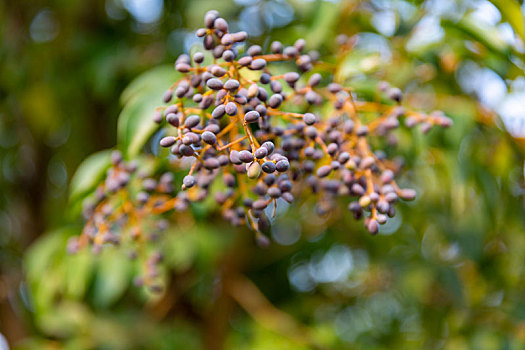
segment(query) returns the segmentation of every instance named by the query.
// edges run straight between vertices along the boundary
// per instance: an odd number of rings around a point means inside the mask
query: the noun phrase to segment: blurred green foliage
[[[386,348],[429,349],[525,349],[525,223],[523,173],[523,143],[510,137],[504,126],[519,137],[519,121],[503,107],[512,94],[523,93],[524,7],[515,0],[474,1],[239,1],[102,1],[86,2],[24,1],[0,2],[0,231],[0,331],[15,348],[114,349],[313,349],[382,349]],[[267,251],[255,247],[246,228],[233,229],[201,208],[195,208],[195,219],[181,216],[160,238],[166,259],[162,277],[167,287],[163,295],[155,295],[131,284],[141,266],[127,257],[123,249],[108,249],[96,257],[87,251],[73,256],[66,253],[67,239],[81,231],[80,201],[91,192],[109,164],[108,149],[116,145],[130,157],[141,152],[156,129],[149,117],[166,87],[175,78],[170,63],[194,43],[190,32],[200,25],[203,13],[214,7],[242,29],[246,22],[259,29],[252,42],[264,45],[276,39],[286,43],[305,36],[310,48],[330,53],[336,33],[361,34],[354,57],[345,64],[344,77],[361,94],[372,94],[376,82],[383,79],[403,88],[409,105],[426,110],[440,109],[455,120],[453,128],[424,135],[412,130],[400,131],[398,152],[404,155],[408,169],[403,180],[419,189],[417,201],[399,207],[399,214],[373,238],[341,210],[326,230],[325,223],[310,219],[310,202],[300,203],[279,214],[272,232],[273,244]],[[131,4],[162,5],[160,17],[148,23]]]

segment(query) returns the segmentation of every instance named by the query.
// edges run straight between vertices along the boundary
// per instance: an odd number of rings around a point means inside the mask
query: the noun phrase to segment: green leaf
[[[56,259],[65,254],[65,247],[68,237],[72,235],[74,231],[72,228],[66,227],[48,232],[44,234],[36,241],[32,244],[26,253],[25,260],[25,271],[30,282],[34,280],[38,281],[41,277],[45,275],[46,270],[53,266]]]
[[[521,11],[521,8],[519,2],[514,0],[491,0],[492,3],[497,7],[501,14],[504,21],[507,21],[512,27],[516,34],[524,40],[525,40],[525,19]]]
[[[313,20],[307,35],[306,40],[309,46],[314,47],[318,47],[333,33],[333,29],[336,25],[340,9],[338,5],[327,1],[317,1],[317,7],[314,12]]]
[[[169,66],[161,66],[148,71],[137,78],[123,91],[121,98],[121,103],[123,103],[124,107],[119,117],[118,123],[117,138],[118,146],[127,158],[131,158],[137,155],[151,136],[160,126],[152,121],[152,117],[156,107],[160,106],[162,102],[162,95],[177,79],[180,74],[175,71],[171,65]]]
[[[69,255],[64,259],[65,265],[64,270],[65,268],[64,274],[66,294],[72,298],[77,299],[82,299],[84,296],[91,279],[95,265],[94,261],[96,258],[89,249],[85,249],[73,255]]]
[[[503,39],[496,29],[492,27],[489,28],[480,26],[476,21],[467,15],[457,22],[449,20],[442,20],[443,27],[454,28],[456,29],[482,44],[493,53],[498,54],[502,56],[507,57],[510,52],[510,47]]]
[[[71,181],[70,188],[70,203],[84,196],[95,188],[111,164],[111,150],[104,150],[91,155],[80,164]]]
[[[106,249],[101,254],[97,260],[98,265],[95,280],[93,295],[94,300],[94,305],[104,308],[110,305],[122,296],[129,284],[132,270],[132,263],[121,250],[111,249]]]
[[[57,294],[62,292],[64,288],[63,270],[63,266],[66,254],[66,245],[69,237],[80,232],[81,228],[77,226],[68,226],[48,232],[32,244],[25,256],[25,260],[24,268],[31,291],[32,302],[36,312],[39,313],[47,312],[53,309],[54,302]]]
[[[36,317],[36,323],[41,330],[46,334],[59,338],[76,336],[74,335],[81,333],[82,328],[87,326],[90,321],[90,311],[84,304],[68,301],[64,301],[54,305],[52,312],[41,314]]]
[[[184,232],[181,231],[177,232],[170,232],[166,237],[165,243],[163,246],[163,251],[166,257],[166,263],[176,271],[183,271],[189,268],[194,261],[198,248],[196,235],[192,232]]]

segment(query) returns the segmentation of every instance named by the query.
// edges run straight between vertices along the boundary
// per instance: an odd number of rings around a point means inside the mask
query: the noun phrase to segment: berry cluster
[[[220,206],[224,217],[235,225],[247,222],[257,232],[265,231],[270,222],[264,210],[272,203],[276,206],[279,198],[292,203],[295,194],[304,194],[307,190],[319,196],[318,212],[322,214],[330,210],[336,197],[349,197],[351,201],[348,208],[357,219],[368,213],[364,226],[372,233],[378,233],[378,225],[386,222],[388,216],[394,216],[394,204],[399,198],[409,200],[415,197],[415,190],[398,188],[393,175],[399,169],[380,152],[373,152],[369,140],[373,138],[384,137],[400,125],[399,118],[406,115],[405,124],[411,126],[421,123],[424,132],[434,125],[449,126],[452,120],[437,112],[428,115],[407,111],[401,106],[402,92],[382,82],[378,88],[393,103],[389,105],[357,101],[351,89],[331,80],[338,66],[313,73],[317,65],[322,66],[317,52],[304,53],[306,42],[301,38],[291,46],[284,46],[276,40],[271,45],[271,53],[264,53],[259,45],[246,46],[247,32],[230,32],[227,22],[214,10],[205,15],[205,27],[197,30],[196,35],[203,38],[203,47],[207,53],[197,52],[191,58],[184,53],[175,61],[175,69],[185,75],[164,93],[164,103],[172,103],[155,111],[154,120],[158,123],[166,122],[168,135],[160,140],[160,146],[168,148],[178,159],[191,158],[192,165],[182,184],[183,191],[178,194],[178,207],[184,208],[189,202],[202,200],[210,194],[213,181],[220,176],[226,188],[214,192],[214,198]],[[274,62],[291,62],[296,69],[279,74],[274,73],[270,66]],[[353,40],[344,36],[338,36],[342,53],[351,51]],[[207,57],[212,63],[204,64]]]
[[[377,88],[381,99],[372,101],[362,99],[340,79],[339,71],[346,55],[351,55],[355,39],[342,35],[337,37],[338,48],[336,63],[322,62],[316,50],[305,53],[306,42],[300,38],[291,47],[274,40],[268,54],[258,45],[246,46],[246,32],[230,32],[228,24],[216,11],[209,11],[205,17],[205,27],[197,30],[196,35],[203,38],[203,50],[190,56],[183,54],[175,61],[175,69],[184,75],[166,91],[163,97],[166,106],[157,108],[152,119],[164,127],[165,136],[160,140],[160,146],[169,150],[173,172],[167,172],[156,178],[141,171],[133,161],[126,163],[118,151],[113,154],[113,166],[97,190],[94,203],[90,202],[85,211],[87,222],[81,237],[70,242],[71,251],[90,243],[96,252],[106,243],[121,244],[124,236],[137,243],[153,240],[167,225],[158,215],[174,210],[183,212],[194,202],[202,201],[211,196],[218,205],[223,217],[234,225],[248,224],[255,232],[258,244],[269,244],[266,234],[278,204],[283,201],[291,203],[297,197],[316,196],[317,213],[322,215],[333,209],[339,197],[347,200],[349,210],[357,220],[365,216],[364,224],[371,234],[377,233],[380,225],[395,214],[394,204],[398,199],[413,200],[416,194],[414,190],[400,188],[394,179],[401,167],[376,145],[396,143],[392,131],[399,127],[401,119],[408,128],[420,124],[423,133],[435,125],[450,127],[451,120],[438,111],[427,114],[408,110],[402,106],[402,91],[382,81]],[[174,185],[174,173],[187,169],[181,185]],[[154,251],[147,261],[159,261],[158,252]]]
[[[69,250],[73,252],[89,244],[96,253],[106,244],[131,245],[130,258],[138,256],[144,263],[144,275],[136,279],[136,284],[145,284],[158,291],[158,264],[163,260],[160,252],[150,244],[169,224],[161,215],[171,211],[186,211],[192,202],[202,201],[212,196],[224,218],[234,225],[246,224],[254,230],[257,242],[262,246],[269,243],[266,235],[278,205],[314,195],[318,214],[323,215],[332,210],[340,197],[348,203],[348,209],[356,219],[365,217],[364,225],[371,234],[377,233],[380,225],[395,214],[394,204],[398,199],[413,200],[416,194],[414,190],[400,188],[394,179],[401,166],[377,146],[395,144],[395,135],[391,132],[399,127],[401,119],[408,128],[419,124],[424,133],[434,125],[451,126],[451,120],[438,111],[427,114],[407,110],[402,105],[402,91],[384,82],[379,83],[377,89],[380,99],[371,101],[360,98],[340,77],[339,71],[346,56],[351,55],[355,40],[344,35],[337,36],[338,50],[335,63],[322,62],[316,50],[305,53],[306,42],[300,38],[291,47],[274,40],[268,54],[258,45],[246,46],[246,32],[230,33],[228,23],[215,11],[209,11],[205,17],[205,27],[197,30],[196,35],[203,38],[203,50],[190,56],[183,54],[175,61],[175,69],[184,76],[172,85],[162,96],[166,106],[157,108],[153,117],[154,122],[162,125],[165,135],[160,141],[160,146],[168,150],[172,170],[156,176],[139,167],[133,160],[125,162],[118,150],[112,154],[112,166],[93,197],[85,203],[84,214],[87,221],[81,236],[70,241]],[[175,174],[185,170],[182,184],[175,184]]]

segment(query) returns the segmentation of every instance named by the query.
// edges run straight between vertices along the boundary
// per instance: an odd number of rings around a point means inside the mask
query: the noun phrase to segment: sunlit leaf
[[[514,0],[491,0],[492,3],[497,7],[501,14],[504,21],[508,21],[518,36],[525,40],[525,29],[524,16],[521,10],[519,2]]]
[[[111,164],[111,157],[110,159],[111,150],[105,150],[93,154],[83,161],[76,171],[71,181],[70,190],[70,201],[73,201],[86,194],[95,188]]]
[[[161,97],[166,90],[176,81],[178,74],[172,66],[160,66],[149,71],[140,76],[131,83],[125,90],[122,95],[121,102],[125,105],[119,117],[117,135],[118,148],[122,150],[127,157],[133,157],[137,155],[151,136],[160,126],[153,122],[152,118],[155,108],[162,105]]]
[[[472,18],[466,16],[459,21],[445,20],[442,21],[442,26],[447,27],[454,28],[466,34],[484,45],[493,52],[500,55],[507,56],[511,50],[508,45],[494,28],[490,28],[484,27],[475,22]]]

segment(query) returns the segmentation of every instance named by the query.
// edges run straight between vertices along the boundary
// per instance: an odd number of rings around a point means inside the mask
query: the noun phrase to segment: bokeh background
[[[279,0],[103,0],[81,1],[55,0],[0,0],[0,348],[35,349],[517,349],[525,349],[525,233],[523,141],[525,137],[525,5],[516,0],[353,1]],[[416,202],[398,205],[399,213],[373,238],[347,215],[330,224],[308,216],[300,205],[280,214],[273,230],[270,250],[257,249],[243,228],[232,229],[220,220],[197,216],[172,225],[162,237],[167,259],[163,276],[168,287],[162,295],[153,295],[131,284],[136,267],[117,249],[109,249],[96,258],[87,252],[70,257],[64,249],[68,238],[81,232],[82,220],[69,201],[68,186],[77,166],[91,153],[113,147],[117,141],[117,123],[123,109],[121,94],[138,77],[156,78],[155,68],[172,62],[198,42],[192,31],[200,27],[205,11],[217,8],[233,28],[248,31],[251,42],[266,46],[275,39],[288,44],[303,36],[311,49],[331,53],[337,33],[359,36],[354,59],[347,64],[347,77],[363,94],[382,78],[402,88],[411,106],[425,110],[441,109],[454,120],[454,128],[422,134],[416,131],[400,132],[399,153],[405,157],[407,168],[403,181],[419,190]],[[217,294],[217,286],[227,281],[230,287]],[[159,80],[157,88],[166,89]]]

